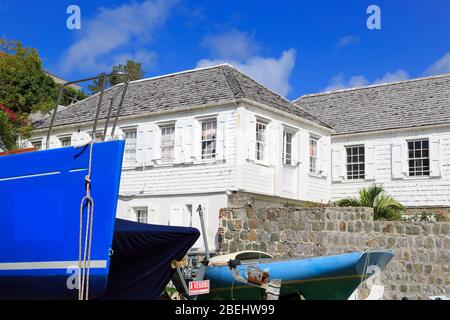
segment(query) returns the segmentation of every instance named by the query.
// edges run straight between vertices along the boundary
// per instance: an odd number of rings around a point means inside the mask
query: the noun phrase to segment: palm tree
[[[374,209],[374,219],[377,220],[381,219],[392,220],[401,220],[401,212],[404,211],[404,206],[389,195],[385,193],[384,188],[380,185],[374,184],[367,188],[362,188],[359,192],[359,198],[347,198],[339,200],[335,204],[340,207],[370,207]]]

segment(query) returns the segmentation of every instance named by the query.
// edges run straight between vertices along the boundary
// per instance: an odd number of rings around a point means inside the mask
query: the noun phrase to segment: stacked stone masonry
[[[260,209],[244,208],[232,208],[222,209],[220,213],[220,226],[218,236],[220,252],[225,253],[246,250],[259,250],[270,253],[277,257],[304,257],[319,256],[371,249],[392,249],[396,255],[382,275],[385,287],[384,299],[400,299],[404,297],[411,299],[425,299],[429,296],[438,295],[450,296],[450,222],[432,222],[373,221],[373,210],[368,208],[331,208],[264,208]]]

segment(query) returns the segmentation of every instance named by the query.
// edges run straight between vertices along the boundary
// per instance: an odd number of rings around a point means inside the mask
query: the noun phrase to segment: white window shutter
[[[184,162],[187,163],[192,163],[193,161],[194,150],[193,146],[194,124],[194,119],[190,119],[185,122],[184,133],[184,137],[183,135],[184,141],[183,149],[184,151]]]
[[[137,130],[136,141],[136,162],[139,164],[143,164],[145,161],[145,146],[146,142],[145,131],[143,127],[144,126],[139,126]]]
[[[333,182],[342,182],[343,180],[344,175],[343,158],[345,158],[345,154],[342,149],[342,148],[337,147],[332,149],[332,178]]]
[[[440,142],[439,138],[435,137],[431,137],[433,138],[430,138],[430,155],[429,153],[430,161],[430,177],[439,177],[441,176],[440,163]]]
[[[183,207],[182,205],[176,204],[174,205],[170,205],[169,212],[169,219],[168,224],[171,226],[184,226],[185,224],[183,212],[184,212]]]
[[[154,165],[153,161],[154,157],[154,145],[155,145],[154,141],[155,129],[155,125],[153,124],[149,124],[146,131],[145,135],[146,143],[145,164],[151,166],[149,165]]]
[[[247,148],[248,156],[247,154],[247,159],[251,161],[254,161],[256,157],[256,119],[254,115],[249,112],[247,112],[247,141],[248,145]],[[268,134],[268,132],[265,133]]]
[[[174,136],[175,135],[174,156],[174,163],[179,164],[184,162],[183,147],[183,136],[184,130],[183,125],[181,121],[177,121],[176,123]]]
[[[193,146],[193,160],[197,160],[197,161],[201,159],[201,145],[202,147],[201,138],[201,125],[200,121],[196,120],[193,123],[193,142],[192,140]]]
[[[365,179],[368,180],[374,180],[375,178],[375,145],[373,144],[366,144],[365,147]]]
[[[220,114],[217,119],[216,145],[216,149],[217,159],[220,160],[225,160],[226,156],[226,148],[225,144],[226,132],[226,115],[222,114]]]
[[[404,154],[404,148],[403,144],[407,145],[406,144],[405,142],[397,141],[398,142],[394,142],[391,146],[391,162],[392,178],[395,179],[400,179],[404,178],[404,174],[408,168],[404,168],[405,164],[403,158],[407,159],[407,154]]]
[[[277,149],[277,146],[279,146],[278,141],[283,141],[283,127],[274,125],[275,124],[268,123],[266,129],[267,127],[267,134],[266,138],[267,144],[267,148],[265,158],[269,164],[276,165],[278,159],[281,152],[277,151],[282,149]],[[256,131],[255,133],[255,140],[256,138]]]
[[[300,132],[296,132],[292,134],[292,151],[291,149],[292,155],[292,165],[296,166],[300,161],[300,155],[299,157],[300,151]],[[283,138],[282,141],[283,145],[284,143]]]
[[[76,132],[74,132],[71,137],[71,145],[73,146],[77,146],[79,145],[79,141],[80,133]]]
[[[322,176],[326,177],[328,176],[329,168],[329,145],[327,141],[323,141],[320,146],[321,151],[321,172]]]
[[[156,162],[161,159],[161,129],[158,125],[154,125],[153,135],[152,140],[153,144],[152,146],[153,152],[153,156],[152,161],[155,162]]]
[[[148,212],[147,219],[147,223],[155,224],[157,223],[157,219],[155,207],[154,208],[153,204],[149,204],[147,207]]]

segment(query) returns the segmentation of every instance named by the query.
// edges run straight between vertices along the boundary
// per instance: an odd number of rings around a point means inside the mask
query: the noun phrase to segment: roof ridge
[[[239,81],[232,75],[230,70],[227,70],[227,68],[222,68],[222,71],[226,80],[228,85],[233,93],[236,99],[237,98],[245,97],[245,94],[241,86]],[[235,93],[235,91],[230,81],[233,81],[236,85],[239,92],[239,94]],[[230,67],[234,69],[231,65],[227,65]]]
[[[200,71],[217,68],[225,66],[231,66],[230,64],[226,63],[221,63],[223,64],[219,64],[211,66],[196,68],[181,71],[157,76],[140,79],[136,80],[130,81],[130,83],[136,83],[164,78],[170,77],[178,75]]]
[[[423,81],[433,79],[441,78],[450,77],[450,73],[445,73],[443,74],[435,75],[416,78],[403,80],[399,81],[382,83],[356,87],[335,90],[331,90],[315,93],[309,94],[305,94],[296,99],[292,101],[294,103],[299,101],[303,98],[314,97],[325,95],[337,94],[339,93],[355,91],[375,88],[378,87],[389,86],[419,81]]]
[[[245,73],[231,65],[227,65],[230,67],[235,71],[239,73],[243,76],[247,78],[249,80],[255,83],[266,90],[275,95],[285,102],[288,103],[291,109],[291,112],[293,112],[294,108],[300,110],[311,117],[312,118],[321,123],[329,127],[331,127],[329,124],[321,120],[316,116],[310,112],[303,108],[295,104],[291,101],[283,96],[277,93],[266,86],[262,84]],[[247,98],[251,100],[255,101],[254,99],[246,97]],[[239,84],[239,80],[236,79],[236,80]],[[245,98],[245,94],[243,92],[244,96]],[[240,83],[239,86],[240,88]]]

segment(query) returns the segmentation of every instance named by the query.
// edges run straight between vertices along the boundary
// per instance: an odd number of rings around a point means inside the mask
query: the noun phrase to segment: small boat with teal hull
[[[307,300],[346,300],[367,276],[372,271],[382,271],[394,256],[390,250],[376,250],[378,251],[358,252],[308,258],[282,259],[278,260],[265,253],[247,251],[212,258],[206,270],[205,279],[210,279],[211,289],[209,295],[199,296],[199,299],[231,299],[246,300],[261,299],[264,291],[257,287],[236,281],[226,262],[233,259],[239,259],[241,263],[236,269],[242,277],[247,279],[249,267],[257,267],[268,274],[269,279],[281,279],[280,299],[298,298],[302,296]]]

